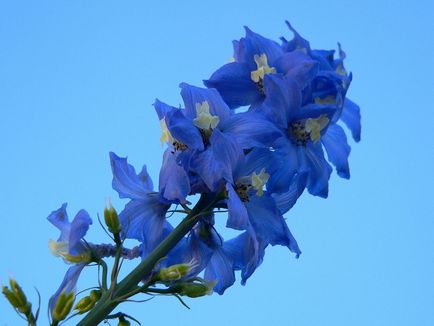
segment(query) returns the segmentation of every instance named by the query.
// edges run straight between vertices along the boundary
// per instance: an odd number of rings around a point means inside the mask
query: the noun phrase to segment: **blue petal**
[[[216,190],[220,183],[225,180],[229,182],[233,183],[233,172],[236,166],[243,155],[243,153],[240,147],[236,142],[236,141],[229,136],[224,134],[217,129],[215,129],[210,138],[210,145],[207,150],[196,156],[192,163],[192,169],[199,174],[205,183],[211,191]]]
[[[287,39],[282,38],[283,44],[282,46],[285,52],[289,52],[297,50],[304,50],[304,48],[308,54],[310,51],[310,45],[308,41],[302,37],[301,36],[292,26],[289,22],[290,21],[285,21],[285,22],[288,27],[293,33],[294,35],[292,40],[290,41],[285,40]]]
[[[275,152],[270,150],[269,148],[253,148],[245,155],[243,160],[240,160],[234,172],[234,180],[244,176],[250,175],[254,172],[259,173],[264,168],[268,174],[272,173],[278,163],[275,158]]]
[[[336,124],[331,124],[328,128],[325,134],[321,138],[323,144],[327,152],[328,160],[334,165],[339,176],[343,178],[350,179],[350,171],[348,161],[348,157],[350,153],[351,149],[347,142],[347,139],[344,130],[340,126]]]
[[[111,165],[113,176],[112,186],[119,194],[120,198],[124,198],[139,199],[144,197],[148,193],[152,190],[153,186],[152,181],[150,177],[146,171],[146,166],[143,167],[142,171],[138,176],[136,173],[134,167],[127,162],[127,158],[122,158],[118,156],[112,152],[110,152],[110,157]]]
[[[204,84],[208,87],[217,89],[229,107],[233,109],[242,106],[246,106],[259,101],[264,97],[260,93],[258,88],[251,78],[251,71],[247,65],[242,63],[234,62],[223,66],[213,73],[209,80],[204,80]]]
[[[193,122],[189,118],[185,117],[183,110],[179,109],[174,109],[166,114],[166,124],[168,129],[173,137],[177,140],[186,145],[190,149],[194,149],[203,150],[204,148],[202,137],[198,129],[194,126]]]
[[[264,81],[264,90],[266,95],[266,99],[263,104],[263,108],[264,112],[268,118],[281,128],[286,129],[289,121],[291,121],[295,115],[299,112],[301,104],[301,90],[295,82],[289,79],[276,75],[266,75]]]
[[[284,53],[282,49],[279,44],[254,32],[247,27],[245,27],[246,33],[245,43],[246,51],[245,55],[249,57],[244,59],[253,61],[253,58],[255,54],[259,55],[266,54],[268,61],[269,66],[274,66],[275,61]]]
[[[183,99],[185,106],[186,116],[192,120],[196,118],[196,104],[200,104],[206,101],[208,102],[211,115],[217,115],[220,119],[220,123],[224,122],[231,114],[230,109],[216,89],[201,88],[189,85],[185,83],[180,83],[181,91],[181,95]]]
[[[86,265],[87,264],[81,263],[83,264],[77,264],[70,267],[66,273],[64,278],[61,284],[58,289],[55,293],[49,300],[49,306],[50,312],[52,312],[58,299],[58,298],[62,292],[68,293],[75,292],[75,287],[81,272]]]
[[[298,150],[298,146],[294,145],[286,137],[282,137],[276,144],[276,151],[274,154],[274,165],[275,169],[272,170],[270,174],[270,179],[267,184],[267,188],[270,192],[274,192],[281,193],[287,192],[293,180],[294,175],[300,170],[301,163],[299,159]]]
[[[342,111],[340,119],[343,121],[350,130],[352,134],[353,139],[357,142],[359,142],[361,138],[361,119],[360,110],[359,106],[347,98],[346,98],[344,103],[344,107]]]
[[[293,177],[288,191],[283,193],[275,193],[271,194],[275,202],[277,207],[282,215],[289,211],[294,205],[303,192],[305,188],[306,182],[306,174],[299,174]]]
[[[170,149],[167,149],[164,154],[162,166],[160,171],[159,180],[159,190],[163,197],[169,200],[179,201],[181,203],[186,203],[186,198],[190,192],[190,181],[188,176],[183,166],[178,163],[177,159],[178,153],[172,153]]]
[[[47,218],[51,223],[61,231],[61,235],[60,236],[59,241],[67,241],[69,237],[70,227],[70,223],[68,219],[68,216],[66,211],[67,203],[65,203],[57,210],[52,212]]]
[[[261,114],[254,112],[244,112],[232,115],[226,122],[221,125],[219,129],[226,134],[231,135],[239,144],[244,149],[248,149],[254,147],[270,147],[273,141],[282,135],[275,125],[269,121]]]
[[[167,104],[156,99],[153,105],[157,113],[159,120],[161,120],[166,117],[167,114],[176,108],[173,107]]]
[[[286,76],[296,81],[300,88],[304,89],[314,78],[318,72],[318,62],[311,59],[302,52],[297,51],[295,52],[288,53],[279,58],[279,59],[276,63],[276,68],[280,71],[284,72]]]
[[[222,295],[227,288],[234,284],[235,278],[232,261],[229,258],[221,248],[217,248],[214,252],[205,270],[204,279],[211,281],[217,280],[217,282],[214,288],[214,291],[221,295]]]
[[[118,215],[122,226],[122,232],[124,237],[130,239],[136,239],[144,244],[144,251],[152,250],[162,239],[162,235],[166,220],[165,216],[169,205],[161,202],[159,195],[150,193],[141,200],[132,200],[128,202],[123,211]]]
[[[315,144],[309,142],[304,151],[306,162],[309,172],[308,171],[307,187],[310,194],[321,197],[327,198],[328,194],[328,182],[332,169],[328,163],[325,159],[321,143],[319,142]]]
[[[262,263],[265,252],[266,244],[257,238],[254,231],[250,227],[249,230],[230,240],[225,242],[223,246],[227,256],[232,260],[234,270],[241,270],[242,281],[240,282],[244,285],[249,277],[253,274],[257,267]]]
[[[195,262],[196,266],[186,277],[191,277],[195,276],[199,273],[204,269],[205,269],[210,260],[214,250],[207,246],[196,234],[194,229],[188,236],[183,238],[169,253],[166,259],[161,262],[165,266],[169,266],[182,263],[186,263]]]
[[[226,188],[228,192],[228,199],[227,203],[228,209],[228,218],[226,226],[235,229],[240,230],[244,230],[248,227],[249,223],[248,214],[246,208],[240,199],[238,195],[231,184],[227,183]]]
[[[89,215],[85,210],[80,210],[74,218],[71,223],[69,237],[68,246],[68,250],[70,254],[74,255],[78,254],[81,248],[80,244],[81,240],[86,234],[88,230],[90,225],[92,224],[92,220]]]
[[[254,229],[258,236],[266,242],[272,245],[282,245],[287,247],[298,256],[301,252],[295,240],[290,232],[286,223],[278,209],[273,199],[265,193],[262,197],[252,196],[246,205],[249,215],[250,222],[251,222]]]

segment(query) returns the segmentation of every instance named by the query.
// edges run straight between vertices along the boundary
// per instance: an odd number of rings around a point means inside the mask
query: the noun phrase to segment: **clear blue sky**
[[[231,40],[244,36],[243,24],[272,39],[289,34],[283,22],[286,18],[317,48],[334,48],[339,40],[349,56],[345,66],[355,74],[349,97],[362,106],[363,122],[362,142],[354,146],[350,159],[352,178],[348,183],[333,174],[329,200],[304,196],[286,218],[303,251],[299,261],[282,248],[270,248],[263,264],[244,288],[238,284],[224,294],[188,301],[193,310],[188,311],[171,298],[157,298],[150,302],[128,306],[125,310],[143,321],[144,325],[197,325],[205,321],[209,325],[326,325],[337,326],[360,325],[434,325],[434,210],[433,189],[434,145],[433,141],[434,47],[433,2],[427,1],[224,1],[213,2],[159,1],[0,1],[0,206],[1,238],[0,280],[5,283],[10,275],[14,276],[34,299],[33,285],[39,288],[43,297],[42,326],[46,321],[45,302],[63,278],[66,266],[48,252],[48,240],[58,236],[58,231],[46,221],[46,216],[67,200],[71,218],[81,208],[87,209],[93,217],[102,210],[108,196],[119,209],[123,204],[112,190],[108,151],[130,158],[136,166],[146,163],[152,176],[157,179],[162,151],[158,121],[151,105],[156,97],[173,104],[181,103],[178,84],[183,81],[198,85],[231,56]],[[0,297],[0,325],[17,325],[19,321],[4,299]],[[105,239],[96,225],[89,238]],[[94,273],[84,275],[83,287],[92,284]]]

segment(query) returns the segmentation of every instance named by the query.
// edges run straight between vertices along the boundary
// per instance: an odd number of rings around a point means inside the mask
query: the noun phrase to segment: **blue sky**
[[[196,2],[162,1],[158,2],[124,1],[18,1],[0,1],[0,181],[0,219],[2,224],[0,271],[0,280],[5,283],[10,275],[16,278],[35,302],[34,285],[40,290],[43,300],[41,325],[46,323],[45,303],[61,281],[67,266],[49,254],[48,241],[59,234],[46,220],[46,216],[66,201],[71,218],[82,207],[94,216],[102,210],[109,196],[120,210],[123,204],[112,190],[108,151],[127,157],[139,168],[145,162],[156,183],[163,149],[159,142],[160,130],[152,105],[156,97],[174,105],[181,103],[178,85],[182,81],[197,85],[231,57],[231,40],[241,38],[244,24],[267,37],[291,36],[283,22],[287,18],[315,48],[334,48],[339,40],[347,53],[346,67],[355,75],[348,96],[362,107],[363,119],[362,143],[352,145],[350,160],[352,177],[349,182],[332,175],[329,198],[325,200],[304,195],[286,218],[304,254],[297,260],[282,248],[269,248],[264,263],[244,287],[238,284],[222,295],[187,301],[192,309],[188,311],[171,298],[157,298],[147,303],[126,306],[124,311],[151,325],[246,325],[434,325],[434,213],[433,188],[434,176],[433,111],[434,71],[433,4],[429,1],[296,1]],[[4,300],[0,298],[0,325],[17,325],[18,318]],[[106,240],[96,224],[89,237],[96,242]],[[96,275],[88,273],[84,276],[82,288],[93,283]]]

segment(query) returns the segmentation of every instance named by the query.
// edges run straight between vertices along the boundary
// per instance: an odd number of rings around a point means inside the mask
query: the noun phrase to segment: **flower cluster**
[[[175,213],[185,213],[193,223],[141,279],[147,287],[144,292],[170,293],[195,297],[214,291],[221,294],[235,282],[235,271],[240,271],[242,285],[262,263],[267,246],[283,245],[298,257],[301,252],[283,217],[291,208],[305,189],[314,196],[328,197],[328,183],[333,165],[340,177],[348,179],[350,175],[348,160],[350,149],[341,122],[349,129],[355,141],[360,141],[360,114],[358,106],[345,97],[353,76],[344,69],[345,54],[339,45],[337,56],[334,50],[316,50],[287,23],[293,35],[292,39],[281,38],[281,43],[266,38],[247,28],[245,37],[233,42],[234,52],[231,62],[224,65],[204,81],[205,87],[197,87],[184,83],[180,85],[183,107],[174,107],[157,99],[154,105],[162,130],[160,141],[167,144],[156,190],[145,166],[139,173],[122,157],[109,153],[113,175],[112,187],[120,197],[130,199],[119,215],[110,206],[105,213],[106,224],[113,235],[116,246],[90,244],[83,239],[92,221],[86,211],[80,211],[71,223],[67,219],[66,204],[50,215],[48,220],[61,230],[60,239],[50,243],[51,251],[72,265],[55,295],[51,298],[50,305],[53,316],[60,297],[73,293],[80,273],[84,267],[92,262],[102,265],[102,258],[110,256],[129,258],[141,257],[143,261],[154,256],[157,248],[167,246],[168,238],[175,230],[168,218]],[[221,212],[227,212],[226,227],[237,230],[239,235],[225,241],[215,226],[215,219],[222,218]],[[140,242],[140,247],[129,250],[122,247],[124,239],[134,239]],[[87,297],[79,307],[96,303]],[[148,287],[158,283],[166,285],[165,289]],[[196,194],[201,197],[196,207],[190,208],[191,203],[197,200]],[[107,290],[102,283],[101,292]]]

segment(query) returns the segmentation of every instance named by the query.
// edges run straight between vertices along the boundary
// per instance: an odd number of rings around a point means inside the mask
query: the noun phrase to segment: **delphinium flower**
[[[243,150],[258,146],[265,147],[270,145],[280,134],[279,130],[259,113],[249,112],[234,114],[223,100],[215,89],[207,89],[195,87],[184,83],[181,85],[181,93],[186,109],[173,108],[157,100],[155,106],[163,131],[162,140],[168,143],[169,147],[165,153],[160,175],[160,190],[167,199],[176,199],[181,202],[185,200],[185,196],[192,192],[215,191],[223,180],[231,180],[234,165]],[[181,174],[182,182],[178,182]],[[196,174],[200,179],[195,178]]]
[[[261,264],[268,246],[285,246],[298,257],[301,251],[283,216],[294,205],[305,189],[315,196],[327,197],[329,178],[334,164],[338,175],[344,178],[350,178],[348,159],[350,148],[340,121],[347,125],[356,141],[360,140],[360,112],[358,106],[346,97],[353,76],[344,69],[345,54],[339,46],[337,59],[333,50],[316,50],[287,22],[294,35],[291,40],[282,39],[282,45],[246,28],[246,36],[234,42],[234,59],[216,71],[205,82],[206,89],[184,83],[180,85],[184,108],[173,107],[158,100],[154,103],[162,131],[161,142],[167,144],[160,170],[158,192],[154,187],[145,165],[138,174],[125,158],[110,153],[112,187],[127,203],[119,215],[111,204],[104,210],[105,231],[115,244],[94,244],[84,239],[92,221],[88,213],[82,209],[70,223],[66,213],[66,204],[49,215],[48,220],[61,231],[59,240],[50,242],[51,251],[70,265],[60,286],[50,300],[51,325],[55,326],[70,314],[76,294],[76,285],[83,269],[93,263],[103,272],[98,277],[98,286],[73,307],[77,315],[89,312],[79,325],[95,325],[105,319],[119,319],[119,325],[126,325],[131,317],[121,312],[109,315],[116,306],[136,295],[173,295],[183,303],[181,296],[196,298],[215,292],[222,294],[237,281],[235,271],[240,271],[243,285]],[[18,305],[10,290],[4,289],[16,309],[20,308],[29,321],[36,321],[27,299]],[[124,259],[142,258],[136,266],[122,281],[117,280]],[[225,240],[215,220],[225,218],[222,213],[227,213],[226,224],[236,235]],[[106,257],[115,257],[109,284]],[[130,250],[125,247],[126,240],[138,241],[139,245]],[[184,216],[176,227],[173,214]]]
[[[345,97],[352,78],[343,67],[344,54],[339,45],[339,59],[333,59],[333,51],[311,50],[309,42],[303,38],[287,23],[289,27],[294,33],[294,37],[290,42],[283,38],[283,42],[281,46],[275,42],[257,34],[246,28],[246,37],[234,42],[234,61],[217,70],[205,84],[210,87],[216,87],[226,101],[234,108],[243,105],[250,105],[249,110],[263,113],[280,128],[283,136],[272,144],[279,167],[270,179],[269,188],[275,192],[285,193],[297,188],[300,195],[303,188],[307,187],[311,194],[323,197],[328,196],[328,184],[331,168],[325,158],[323,146],[326,150],[328,159],[336,168],[338,175],[345,178],[350,178],[348,158],[350,151],[344,131],[336,122],[341,118],[349,126],[356,140],[360,140],[360,117],[357,106]],[[257,85],[254,89],[252,82]]]
[[[92,259],[90,250],[82,239],[86,234],[92,221],[88,213],[84,210],[80,210],[70,223],[68,217],[66,210],[67,204],[65,203],[57,210],[52,212],[48,217],[49,221],[60,230],[61,234],[57,241],[51,240],[50,245],[51,252],[56,256],[62,257],[68,264],[72,264],[66,273],[64,279],[58,289],[50,299],[50,310],[53,320],[58,321],[63,320],[69,312],[72,307],[76,284],[82,271],[86,265],[90,263]]]

